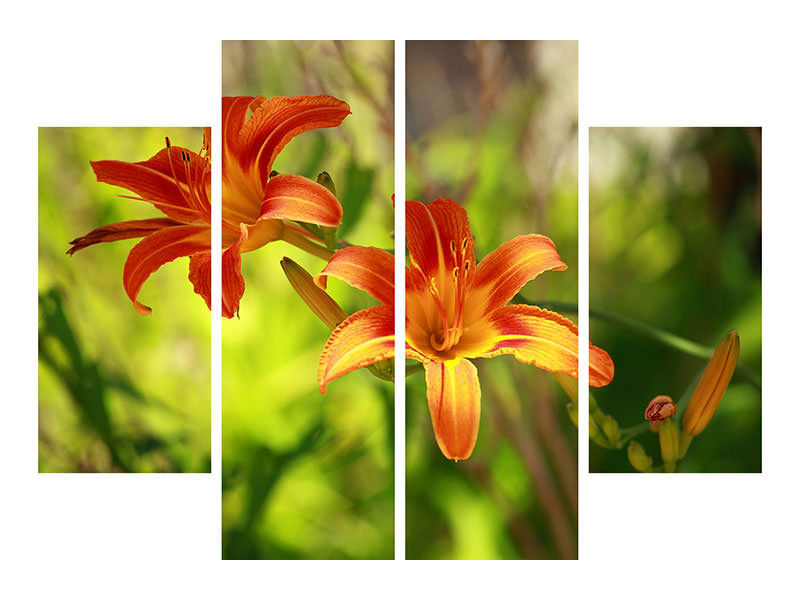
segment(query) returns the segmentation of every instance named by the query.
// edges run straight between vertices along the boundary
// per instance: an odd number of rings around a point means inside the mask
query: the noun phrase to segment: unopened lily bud
[[[659,441],[663,462],[664,460],[665,471],[670,472],[674,472],[675,468],[675,464],[679,457],[679,434],[677,425],[672,418],[668,418],[661,423],[659,430]]]
[[[327,188],[332,194],[336,195],[336,189],[333,181],[331,177],[327,171],[323,171],[318,174],[316,181],[319,184]]]
[[[602,430],[605,436],[613,446],[617,446],[621,436],[618,423],[611,415],[605,415],[601,423]]]
[[[659,395],[652,399],[645,410],[644,417],[652,423],[656,423],[670,417],[674,416],[677,412],[677,406],[668,395]]]
[[[568,402],[566,406],[567,411],[570,419],[575,427],[578,427],[578,409],[576,404],[572,402]]]
[[[634,440],[629,443],[627,450],[628,459],[632,466],[638,471],[648,473],[652,472],[652,458],[648,456],[640,443]]]
[[[281,261],[281,265],[287,278],[292,286],[301,298],[322,321],[332,330],[348,316],[326,292],[316,285],[311,275],[297,263],[285,256]]]
[[[336,245],[337,227],[321,226],[319,228],[322,234],[323,239],[328,250],[332,251],[332,252],[336,250]],[[330,175],[325,171],[323,171],[317,175],[317,183],[328,189],[335,197],[336,194],[336,189],[333,181]]]
[[[589,417],[588,424],[589,438],[592,440],[603,448],[609,448],[613,447],[606,438],[596,420],[596,415],[590,412]]]
[[[682,430],[689,436],[696,436],[705,429],[717,408],[735,370],[740,350],[740,342],[738,334],[735,330],[731,330],[717,347],[714,352],[699,381],[683,414],[682,421]]]

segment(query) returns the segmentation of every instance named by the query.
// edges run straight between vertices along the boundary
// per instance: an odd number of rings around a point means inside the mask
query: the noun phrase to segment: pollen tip
[[[171,147],[171,143],[169,137],[165,137],[165,140],[167,149],[170,149]]]

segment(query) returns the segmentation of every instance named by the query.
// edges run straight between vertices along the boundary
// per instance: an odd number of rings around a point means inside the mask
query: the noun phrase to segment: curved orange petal
[[[128,198],[148,201],[169,217],[188,223],[204,220],[210,212],[207,189],[210,184],[210,169],[205,158],[189,150],[175,146],[163,149],[147,161],[139,162],[130,162],[111,160],[89,162],[99,182],[119,186],[131,191],[141,197],[122,196]],[[195,192],[190,191],[190,187],[196,190],[201,189],[202,198],[198,199]],[[184,155],[189,161],[183,161]]]
[[[238,311],[240,301],[245,289],[245,283],[241,271],[241,252],[242,246],[249,238],[249,227],[241,223],[239,239],[222,253],[222,315],[227,318],[233,318]]]
[[[430,359],[407,343],[406,342],[405,351],[405,357],[411,359],[416,360],[422,363],[427,363]]]
[[[417,266],[425,277],[449,277],[457,263],[455,253],[464,252],[473,269],[475,265],[472,237],[466,212],[460,205],[449,199],[438,199],[428,206],[416,201],[407,201],[406,206],[406,234],[409,257],[412,267]]]
[[[573,377],[578,377],[578,327],[560,314],[529,305],[510,305],[497,310],[488,317],[479,335],[473,341],[477,345],[478,337],[483,338],[484,348],[476,351],[473,356],[488,358],[503,354],[512,354],[521,362],[532,364],[546,371],[564,373]],[[609,355],[602,349],[589,343],[589,384],[595,388],[609,384],[614,375],[614,365]]]
[[[314,280],[322,289],[326,288],[327,276],[333,276],[342,280],[352,286],[367,292],[382,304],[394,305],[394,255],[384,250],[373,247],[351,246],[337,251],[329,261],[321,273],[315,276]]]
[[[206,252],[199,252],[192,255],[190,259],[190,264],[188,277],[193,286],[194,291],[204,299],[209,309],[211,309],[211,251]]]
[[[294,220],[326,226],[334,227],[340,224],[342,216],[342,207],[334,195],[325,187],[299,175],[283,174],[272,177],[269,181],[261,208],[260,219],[281,219]]]
[[[84,235],[70,241],[71,247],[66,253],[71,255],[84,248],[100,242],[108,242],[139,237],[143,237],[163,228],[182,225],[177,221],[166,218],[156,218],[152,219],[135,220],[120,222],[97,228]]]
[[[338,126],[351,111],[347,103],[327,95],[314,96],[255,98],[249,105],[253,112],[240,129],[234,152],[246,171],[255,168],[257,176],[261,178],[261,187],[265,188],[275,158],[285,145],[296,135],[312,129]]]
[[[207,251],[210,246],[210,228],[185,225],[158,230],[152,233],[140,241],[131,251],[125,263],[123,274],[123,282],[127,293],[138,313],[146,315],[152,312],[150,308],[138,302],[137,297],[142,285],[151,274],[164,264],[182,256],[189,256],[198,252]]]
[[[546,270],[565,270],[568,266],[562,262],[552,241],[546,236],[530,234],[516,237],[502,244],[487,256],[478,264],[469,294],[469,313],[477,318],[507,304],[526,283]],[[465,318],[465,322],[469,323],[469,319]]]
[[[344,321],[333,331],[326,344],[321,356],[318,371],[318,382],[323,395],[329,382],[354,370],[394,356],[394,306],[379,305],[357,312]]]
[[[256,98],[252,97],[239,96],[235,97],[222,97],[222,125],[223,147],[226,152],[231,152],[236,150],[239,146],[239,134],[247,118],[248,110],[252,101]]]
[[[480,419],[480,400],[481,394],[476,367],[469,361],[462,358],[452,361],[442,362],[430,361],[425,364],[426,381],[428,404],[436,440],[443,455],[449,459],[460,460],[467,459],[472,453],[477,439]]]

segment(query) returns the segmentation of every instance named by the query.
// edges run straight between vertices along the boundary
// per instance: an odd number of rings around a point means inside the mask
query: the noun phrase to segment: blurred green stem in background
[[[600,309],[590,308],[589,313],[590,317],[601,319],[648,338],[674,349],[697,358],[709,359],[715,348],[708,347],[674,334],[651,326],[631,318],[621,316],[611,312]],[[578,310],[577,304],[565,302],[551,301],[542,302],[531,300],[519,296],[526,303],[537,305],[543,308],[560,312],[569,312],[577,314]],[[761,387],[761,378],[741,364],[737,364],[736,370],[741,377],[760,391]]]

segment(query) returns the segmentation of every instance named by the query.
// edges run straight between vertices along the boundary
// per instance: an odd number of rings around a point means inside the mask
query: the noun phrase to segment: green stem
[[[330,259],[333,254],[330,250],[312,241],[308,238],[287,227],[282,234],[281,239],[305,251],[326,261]]]
[[[619,442],[619,447],[625,447],[628,442],[643,432],[649,430],[650,422],[646,421],[627,428],[622,429],[621,432],[623,435]]]

